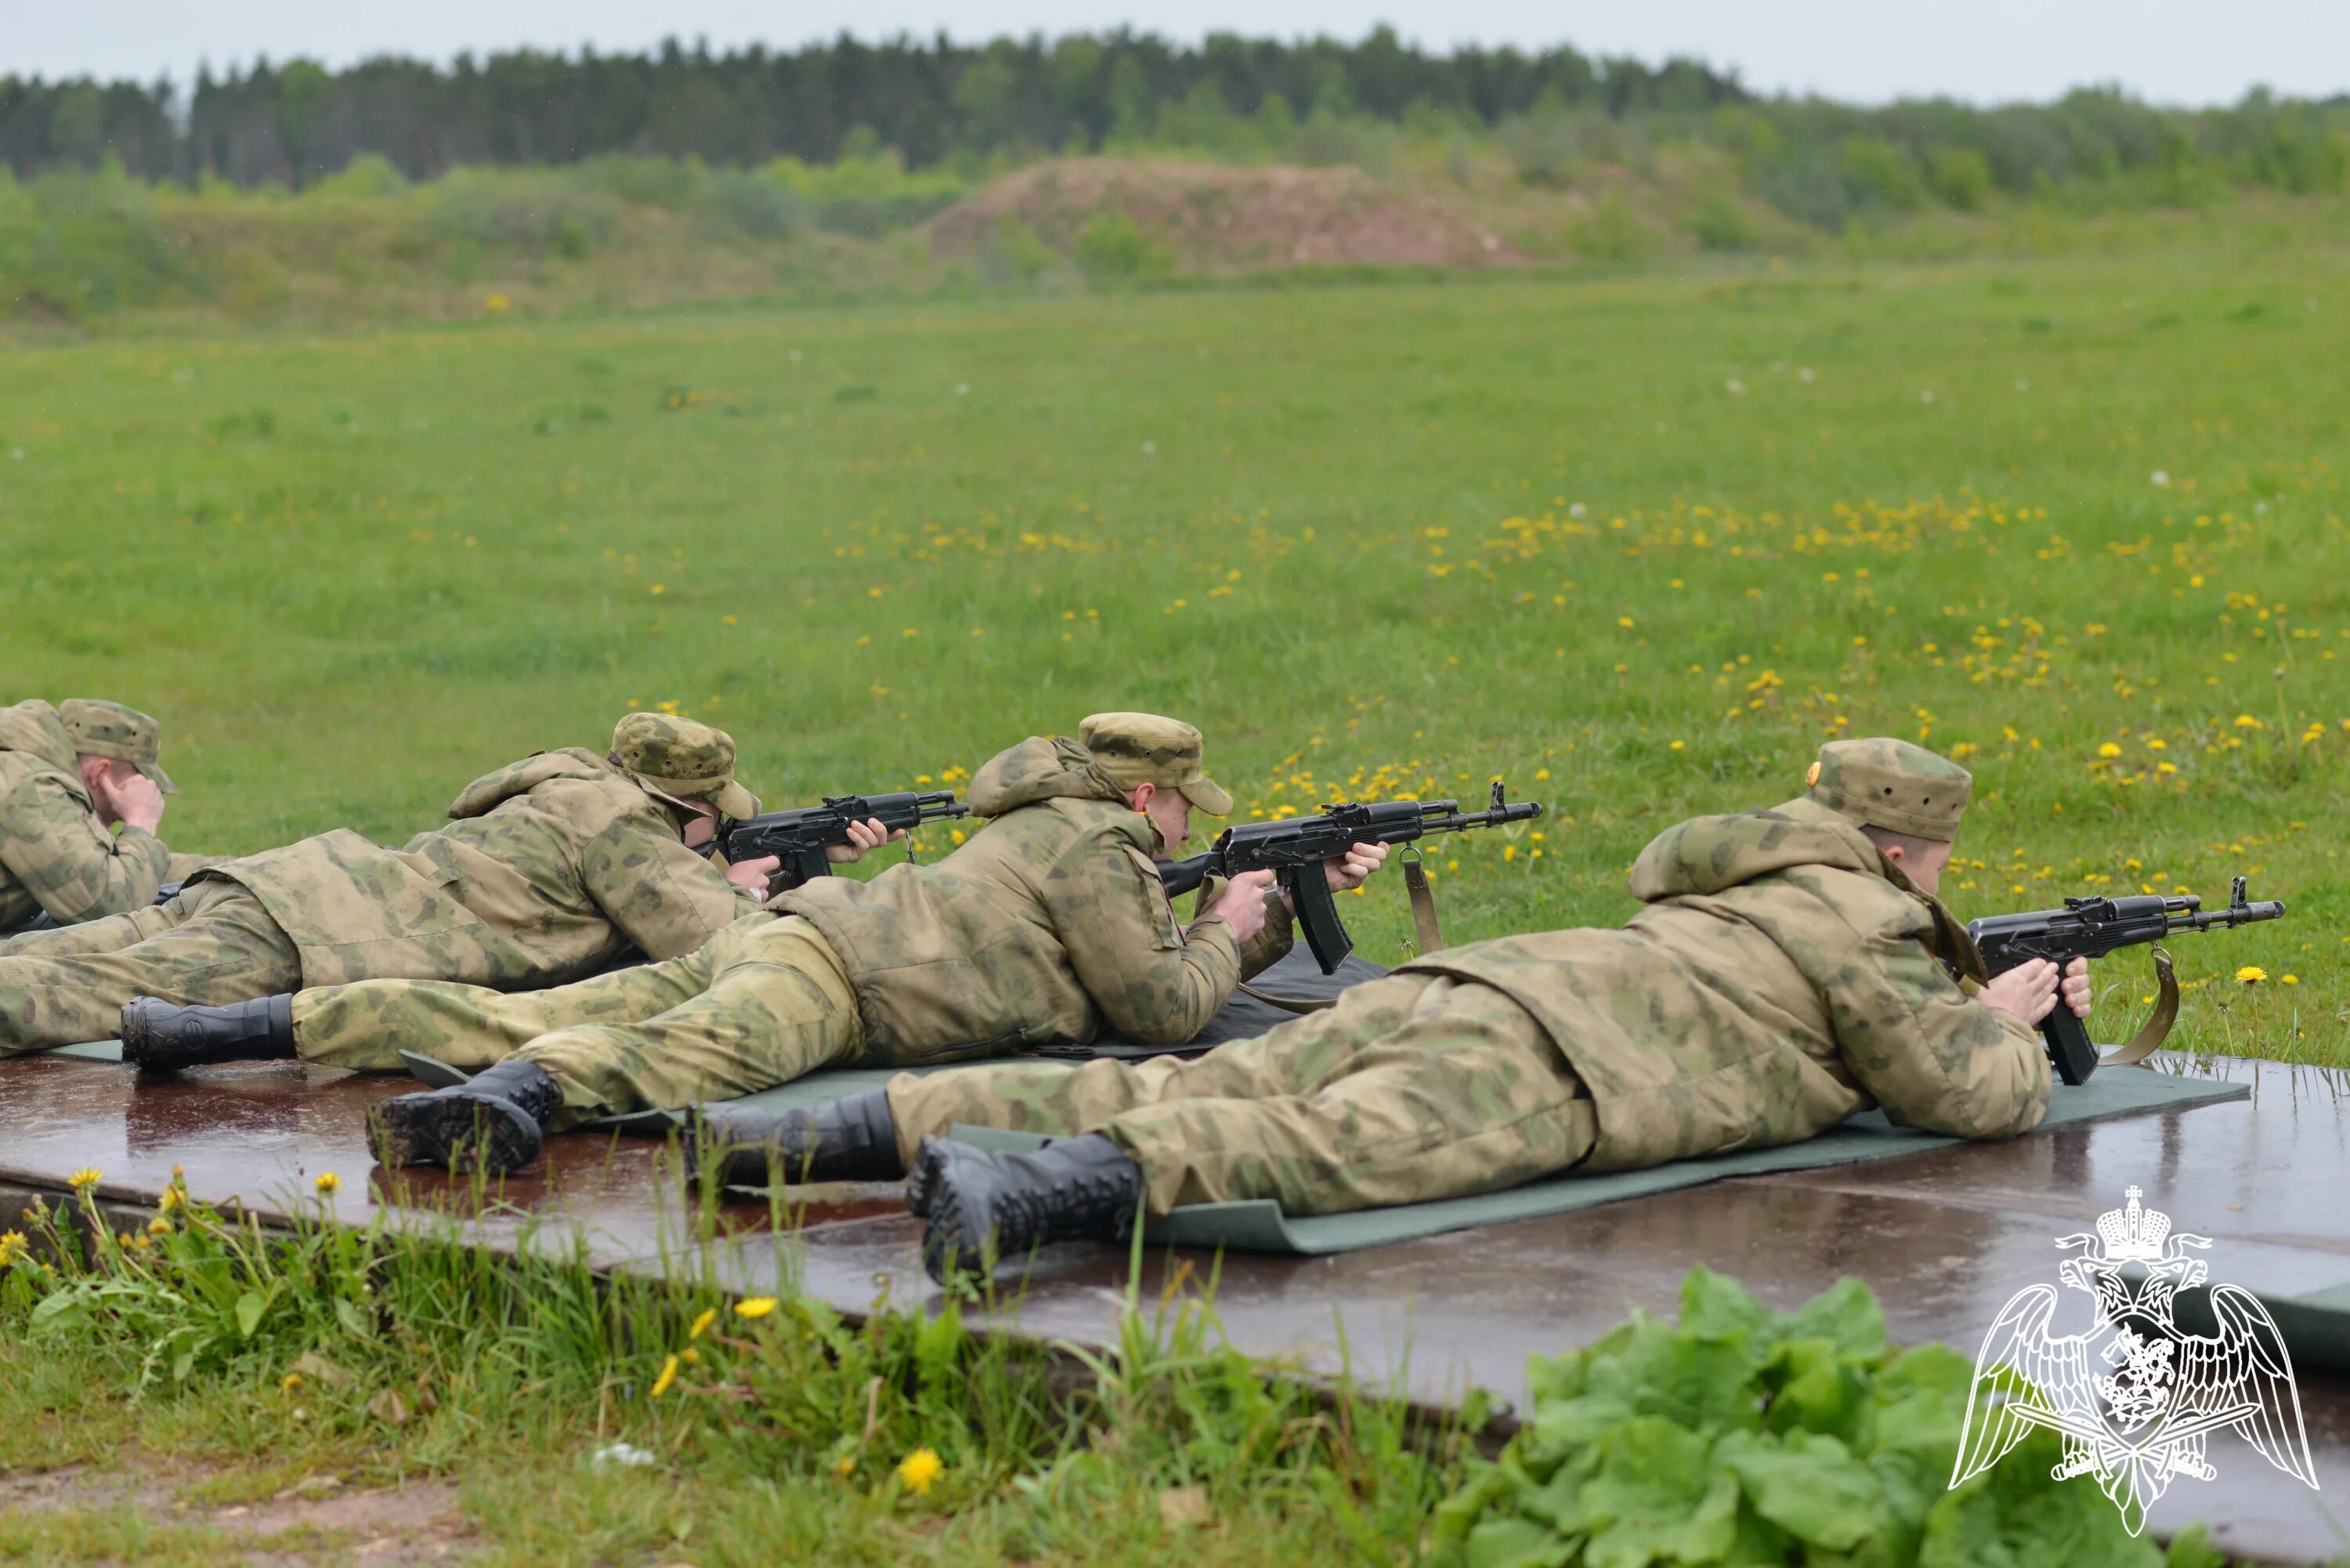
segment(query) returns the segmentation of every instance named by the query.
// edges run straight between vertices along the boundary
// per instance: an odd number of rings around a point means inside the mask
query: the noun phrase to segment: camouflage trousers
[[[251,893],[233,882],[205,880],[161,906],[13,941],[0,960],[0,1056],[116,1036],[121,1007],[134,996],[146,995],[182,1004],[220,1004],[266,996],[299,987],[303,975],[298,949]]]
[[[509,993],[446,981],[369,981],[301,992],[293,1003],[296,1049],[306,1060],[360,1070],[396,1070],[402,1049],[472,1071],[517,1054],[536,1063],[561,1084],[567,1104],[557,1127],[596,1116],[737,1097],[858,1056],[864,1039],[854,988],[835,952],[809,921],[790,917],[738,920],[691,954],[541,992]]]
[[[1291,1215],[1325,1214],[1496,1191],[1572,1168],[1589,1155],[1596,1140],[1596,1107],[1565,1057],[1536,1022],[1499,990],[1416,972],[1363,983],[1346,992],[1335,1008],[1299,1018],[1253,1040],[1224,1044],[1194,1060],[1097,1061],[1081,1065],[1014,1064],[893,1078],[888,1091],[903,1152],[910,1159],[921,1137],[961,1123],[1060,1136],[1104,1131],[1142,1166],[1149,1214],[1204,1202],[1274,1198]]]

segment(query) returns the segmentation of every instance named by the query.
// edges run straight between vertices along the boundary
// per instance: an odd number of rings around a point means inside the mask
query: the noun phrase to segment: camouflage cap
[[[1232,808],[1232,795],[1202,773],[1203,739],[1199,729],[1176,720],[1147,713],[1120,711],[1094,714],[1081,721],[1078,738],[1098,765],[1115,780],[1129,789],[1143,783],[1180,790],[1195,807],[1212,817],[1226,817]]]
[[[737,746],[729,733],[690,719],[654,712],[627,713],[614,728],[611,760],[659,795],[681,802],[700,802],[714,805],[724,817],[740,821],[758,814],[759,800],[733,778]]]
[[[78,753],[127,762],[166,794],[177,793],[175,786],[159,764],[161,723],[152,716],[109,701],[71,698],[60,703],[57,711]]]
[[[1971,775],[1957,764],[1917,744],[1888,737],[1838,740],[1824,744],[1806,777],[1807,798],[1859,823],[1936,842],[1953,842],[1970,797]]]

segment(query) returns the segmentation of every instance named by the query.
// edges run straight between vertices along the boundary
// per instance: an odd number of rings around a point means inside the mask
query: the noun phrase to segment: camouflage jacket
[[[1937,959],[1971,960],[1963,928],[1881,856],[1856,826],[1826,809],[1801,800],[1768,811],[1694,819],[1669,830],[1646,847],[1631,872],[1632,892],[1649,906],[1620,930],[1557,930],[1447,950],[1406,966],[1477,981],[1506,992],[1546,1029],[1595,1097],[1600,1136],[1587,1169],[1608,1170],[1804,1139],[1875,1104],[1902,1125],[1971,1138],[2007,1137],[2035,1127],[2045,1111],[2051,1076],[2038,1033],[2017,1018],[1970,999]]]
[[[134,909],[151,903],[169,870],[171,857],[162,841],[143,830],[125,825],[118,836],[100,821],[93,799],[81,779],[71,738],[50,703],[36,700],[0,709],[0,936],[24,926],[46,912],[61,924],[78,923]]]
[[[509,989],[549,986],[595,972],[634,947],[657,961],[690,952],[730,922],[761,908],[754,896],[725,882],[722,868],[683,846],[676,811],[592,752],[570,749],[532,755],[469,785],[450,806],[451,826],[418,835],[396,851],[341,829],[198,873],[237,882],[251,890],[299,947],[307,987],[372,978],[436,978]]]
[[[903,1059],[999,1054],[1028,1045],[1090,1041],[1107,1024],[1141,1043],[1187,1042],[1227,1002],[1237,981],[1275,961],[1289,944],[1286,919],[1241,950],[1228,923],[1214,916],[1180,927],[1155,867],[1163,843],[1156,827],[1074,742],[1033,737],[994,758],[974,777],[968,798],[986,824],[962,846],[933,866],[894,866],[868,881],[818,878],[778,898],[774,906],[810,919],[839,956],[857,988],[868,1045]]]

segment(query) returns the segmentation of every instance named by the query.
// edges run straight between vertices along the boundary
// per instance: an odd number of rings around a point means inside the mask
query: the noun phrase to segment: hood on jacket
[[[975,815],[984,818],[999,816],[1014,809],[1054,798],[1098,799],[1123,803],[1128,795],[1093,760],[1090,753],[1076,742],[1062,737],[1030,737],[988,761],[972,779],[967,797]]]
[[[1814,864],[1895,879],[1890,866],[1856,824],[1808,800],[1799,799],[1768,810],[1694,818],[1668,829],[1642,850],[1630,873],[1630,890],[1645,903],[1685,895],[1710,896],[1769,874]],[[1908,889],[1908,878],[1899,877],[1898,884]]]
[[[25,753],[62,772],[78,776],[77,755],[73,742],[56,709],[45,701],[34,699],[8,707],[0,707],[0,750]]]
[[[454,820],[484,815],[506,800],[525,794],[541,784],[565,777],[595,780],[621,776],[600,756],[579,747],[535,753],[468,784],[450,805],[446,815]]]

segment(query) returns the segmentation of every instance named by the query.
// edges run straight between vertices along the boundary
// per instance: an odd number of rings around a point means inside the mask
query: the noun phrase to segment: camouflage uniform
[[[1087,722],[1097,751],[1066,739],[1031,738],[992,760],[972,781],[969,800],[986,826],[935,866],[896,865],[870,880],[820,877],[774,900],[787,919],[743,921],[691,958],[631,970],[531,997],[502,997],[464,986],[354,986],[297,997],[294,1012],[296,1048],[307,1060],[388,1068],[402,1047],[473,1066],[518,1052],[557,1077],[573,1114],[676,1106],[773,1085],[828,1064],[913,1064],[1004,1054],[1030,1045],[1092,1040],[1106,1022],[1131,1038],[1172,1044],[1188,1040],[1227,1002],[1236,981],[1278,960],[1291,943],[1286,905],[1244,951],[1219,916],[1180,926],[1155,868],[1164,843],[1150,818],[1132,809],[1115,769],[1176,780],[1197,805],[1229,806],[1231,799],[1198,773],[1198,732],[1145,715],[1102,715]],[[1189,735],[1189,763],[1112,753],[1104,738],[1160,732]]]
[[[1972,1001],[1943,966],[1981,972],[1961,927],[1877,850],[1860,823],[1943,841],[1954,836],[1970,784],[1962,770],[1903,742],[1851,742],[1825,747],[1808,795],[1772,810],[1684,822],[1650,843],[1631,871],[1631,889],[1648,907],[1621,930],[1565,929],[1441,950],[1348,993],[1340,1006],[1185,1064],[1025,1065],[892,1080],[889,1093],[904,1154],[958,1122],[1064,1134],[1105,1131],[1142,1167],[1154,1215],[1182,1204],[1268,1197],[1301,1215],[1492,1191],[1562,1170],[1612,1171],[1804,1139],[1875,1104],[1901,1124],[1966,1137],[2006,1137],[2036,1126],[2046,1109],[2050,1074],[2037,1033],[2019,1019]]]
[[[127,824],[115,835],[101,819],[78,770],[78,756],[91,755],[129,762],[167,794],[177,791],[159,764],[160,726],[152,717],[111,702],[70,699],[58,709],[35,699],[0,711],[0,937],[47,914],[64,927],[150,906],[161,882],[183,879],[213,860],[171,853],[155,835]]]
[[[757,802],[733,779],[734,742],[723,732],[684,719],[631,713],[617,727],[609,757],[576,749],[536,754],[468,785],[450,808],[452,826],[420,835],[395,852],[344,829],[202,871],[181,896],[154,909],[104,922],[73,950],[0,956],[0,1054],[112,1035],[121,1006],[136,994],[178,1002],[221,1003],[372,977],[463,981],[504,988],[554,984],[606,968],[634,948],[660,959],[691,951],[760,903],[681,840],[687,799],[708,799],[730,817],[754,815]]]

